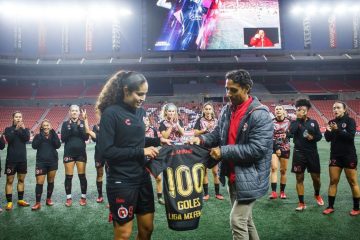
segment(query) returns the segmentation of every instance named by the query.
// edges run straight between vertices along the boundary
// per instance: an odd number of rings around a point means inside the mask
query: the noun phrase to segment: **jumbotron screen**
[[[148,50],[155,51],[168,51],[205,50],[242,49],[262,48],[281,49],[279,6],[278,0],[158,0],[147,2],[147,37],[148,41],[147,46]]]

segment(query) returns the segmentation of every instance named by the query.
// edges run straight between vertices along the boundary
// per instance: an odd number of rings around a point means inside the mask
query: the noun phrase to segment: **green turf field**
[[[55,204],[52,208],[44,205],[40,211],[32,212],[30,208],[20,208],[15,205],[13,211],[0,213],[0,239],[103,239],[112,239],[112,224],[107,223],[108,211],[103,204],[99,204],[95,202],[97,194],[95,182],[96,173],[93,160],[94,145],[87,145],[89,159],[87,168],[88,188],[88,205],[84,207],[79,206],[78,201],[80,194],[79,180],[75,174],[73,181],[73,195],[74,205],[69,208],[64,207],[65,194],[63,185],[64,179],[64,169],[62,163],[59,164],[59,170],[56,178],[53,199]],[[297,201],[294,175],[288,171],[287,200],[269,200],[265,197],[257,201],[253,213],[255,222],[261,239],[360,239],[360,216],[356,217],[348,216],[352,206],[351,192],[344,175],[342,175],[335,204],[335,213],[329,216],[325,216],[321,213],[324,207],[318,207],[313,198],[313,190],[310,176],[306,174],[305,187],[305,199],[308,208],[303,212],[295,212]],[[227,199],[223,201],[216,200],[213,196],[214,190],[210,182],[209,186],[211,197],[209,201],[205,203],[203,210],[199,228],[196,230],[184,232],[178,232],[168,229],[163,206],[156,204],[154,239],[231,239],[231,234],[229,226],[229,217],[230,207],[228,195],[225,188],[221,188],[222,193]],[[35,200],[35,180],[34,173],[35,151],[28,148],[28,174],[26,180],[25,199],[33,205]],[[322,166],[322,187],[321,192],[327,204],[327,189],[329,181],[328,168],[329,144],[322,140],[319,144],[319,150]],[[6,201],[4,192],[5,177],[0,177],[0,203],[4,209]],[[0,152],[3,169],[5,160],[5,150]],[[356,138],[356,145],[359,150],[360,138]],[[46,182],[44,186],[43,201],[46,196]],[[14,200],[18,197],[15,191]],[[62,156],[62,150],[60,150],[60,159]]]

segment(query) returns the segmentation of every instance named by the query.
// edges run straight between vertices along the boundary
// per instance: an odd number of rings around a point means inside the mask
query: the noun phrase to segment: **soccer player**
[[[298,206],[295,211],[302,211],[306,209],[306,205],[304,201],[304,171],[307,169],[311,176],[313,182],[314,192],[314,196],[318,205],[320,206],[324,205],[323,199],[320,195],[320,189],[321,185],[320,178],[320,161],[316,143],[321,140],[322,136],[317,121],[308,117],[308,112],[311,107],[310,101],[306,99],[300,99],[295,102],[297,120],[291,122],[289,136],[293,137],[294,149],[292,167],[292,172],[296,174],[296,188],[299,200]]]
[[[26,207],[30,205],[23,199],[24,193],[24,185],[25,177],[27,173],[27,164],[26,143],[30,138],[30,132],[28,128],[26,128],[23,122],[23,117],[21,112],[15,111],[12,115],[12,126],[6,128],[4,133],[6,140],[8,144],[7,150],[7,154],[5,168],[5,174],[7,174],[6,185],[5,189],[7,204],[5,209],[9,211],[13,209],[12,197],[13,185],[15,174],[17,174],[18,184],[17,182],[18,200],[18,205],[22,207]]]
[[[360,193],[357,176],[357,156],[354,141],[356,130],[356,121],[348,115],[347,105],[342,102],[338,101],[333,104],[333,111],[335,118],[328,123],[325,134],[326,141],[331,142],[330,157],[329,165],[330,183],[328,191],[328,207],[323,212],[323,214],[329,214],[334,212],[334,204],[337,191],[337,187],[343,168],[353,196],[353,208],[349,215],[356,216],[360,214],[359,205]]]
[[[277,176],[278,164],[280,161],[280,172],[281,176],[280,181],[280,199],[286,199],[287,197],[285,193],[286,181],[286,174],[289,156],[290,156],[290,143],[289,139],[287,135],[289,130],[290,124],[290,120],[285,117],[286,113],[285,108],[281,105],[277,105],[275,108],[275,114],[274,112],[275,117],[273,120],[274,125],[273,146],[272,163],[270,179],[271,177],[271,187],[272,191],[269,197],[271,199],[277,199],[277,193],[276,191],[277,187]]]
[[[37,150],[36,159],[36,167],[35,171],[36,179],[36,186],[35,190],[36,198],[36,204],[31,208],[35,211],[41,209],[41,197],[43,190],[43,185],[45,181],[45,176],[47,176],[47,194],[46,205],[51,206],[53,205],[51,198],[53,192],[55,175],[58,168],[58,154],[57,149],[59,149],[61,145],[60,140],[56,133],[52,128],[49,120],[45,119],[41,122],[40,133],[35,135],[32,144],[32,148]]]
[[[200,135],[212,132],[217,124],[217,120],[215,116],[215,112],[212,103],[208,102],[203,105],[202,112],[202,116],[199,118],[197,120],[194,127],[194,135],[196,136],[200,136]],[[215,195],[216,199],[222,200],[225,198],[219,193],[220,187],[220,182],[218,174],[218,165],[216,165],[212,168],[212,172],[214,179]],[[203,199],[208,200],[210,196],[209,197],[208,188],[208,172],[209,171],[205,170],[204,182],[203,183],[204,195]]]
[[[110,77],[100,93],[96,106],[101,115],[99,139],[98,142],[101,155],[105,161],[107,194],[114,226],[114,239],[128,239],[131,237],[134,215],[136,214],[138,230],[137,239],[150,239],[153,230],[154,208],[154,197],[150,175],[144,168],[148,158],[155,158],[159,152],[155,146],[159,146],[161,141],[170,145],[170,141],[162,138],[145,138],[145,125],[143,119],[146,115],[145,111],[140,107],[145,100],[148,89],[148,84],[146,79],[142,74],[135,72],[131,72],[119,71]]]
[[[97,172],[96,180],[96,184],[98,193],[98,196],[96,200],[97,203],[101,203],[104,201],[102,188],[103,184],[103,175],[105,163],[102,159],[100,155],[99,148],[97,141],[97,137],[99,136],[100,127],[99,124],[100,118],[100,114],[97,110],[96,114],[96,118],[98,122],[98,123],[93,126],[92,130],[90,129],[88,121],[88,118],[87,113],[85,108],[83,111],[82,109],[82,117],[84,120],[86,133],[89,134],[89,135],[96,144],[95,147],[95,152],[94,156],[96,172]]]
[[[2,132],[0,132],[0,150],[3,150],[5,147],[5,143]],[[0,160],[0,178],[1,176],[1,170],[2,172],[1,163],[1,157]],[[1,207],[0,208],[0,213],[3,211]]]
[[[151,138],[158,138],[158,136],[157,132],[155,128],[151,126],[150,120],[148,116],[147,115],[144,119],[145,127],[145,136]],[[164,205],[165,203],[164,199],[162,196],[162,191],[163,193],[162,186],[162,175],[159,175],[155,178],[156,182],[156,186],[158,202],[159,204]]]
[[[169,139],[174,142],[181,142],[181,138],[184,134],[184,130],[182,121],[179,118],[177,109],[176,105],[172,103],[169,103],[164,105],[161,112],[161,116],[162,120],[160,123],[159,130],[163,138],[168,139]]]
[[[71,196],[73,174],[75,165],[76,165],[81,189],[81,197],[79,202],[81,206],[85,206],[87,202],[86,201],[87,181],[85,173],[87,157],[86,152],[86,148],[85,141],[87,141],[90,136],[86,133],[84,121],[79,119],[80,113],[80,109],[78,105],[71,105],[69,110],[70,118],[68,121],[63,122],[61,130],[61,140],[65,143],[64,148],[64,156],[63,160],[65,169],[65,181],[66,201],[65,205],[69,208],[72,204],[72,194]]]

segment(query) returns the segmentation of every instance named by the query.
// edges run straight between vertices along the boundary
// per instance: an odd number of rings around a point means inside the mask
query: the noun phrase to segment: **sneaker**
[[[41,205],[40,202],[36,202],[36,204],[30,208],[34,211],[39,210],[41,209]]]
[[[46,205],[49,206],[53,206],[54,204],[51,199],[46,199]]]
[[[324,204],[324,202],[321,196],[319,194],[318,196],[314,196],[318,205],[321,206],[325,205]]]
[[[280,192],[280,199],[287,199],[287,194],[286,196],[285,192]]]
[[[215,198],[219,200],[224,200],[224,198],[221,194],[217,194],[216,196],[215,194]]]
[[[351,210],[351,212],[349,213],[351,216],[355,216],[360,215],[360,210],[353,210],[355,209]]]
[[[323,212],[324,215],[328,215],[334,212],[334,208],[333,208],[327,207],[329,208],[326,208]]]
[[[65,207],[66,206],[67,207],[71,207],[72,205],[72,199],[70,198],[68,199],[66,199]]]
[[[85,206],[87,203],[86,198],[80,198],[79,202],[80,206]]]
[[[269,199],[277,199],[277,193],[274,191],[273,190],[269,196]]]
[[[306,209],[306,207],[305,203],[299,203],[297,208],[294,210],[298,211],[302,211]]]
[[[104,199],[101,195],[101,197],[98,197],[96,200],[97,203],[101,203],[105,200]]]
[[[30,206],[31,205],[24,200],[18,200],[17,204],[19,205],[17,206],[26,207]]]
[[[5,208],[5,210],[9,211],[13,209],[13,203],[12,202],[8,202]]]
[[[205,195],[203,196],[203,200],[207,201],[207,199],[208,201],[210,197],[208,193],[207,195]]]
[[[165,205],[165,202],[163,198],[162,197],[158,199],[158,203],[162,205]]]

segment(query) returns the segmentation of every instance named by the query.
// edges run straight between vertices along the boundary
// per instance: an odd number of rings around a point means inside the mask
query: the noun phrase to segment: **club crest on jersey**
[[[130,119],[125,119],[124,123],[129,126],[131,125],[131,123]]]
[[[347,124],[346,126],[346,123],[342,123],[342,128],[346,128]]]
[[[83,128],[85,126],[82,124],[80,124],[80,127]]]
[[[245,132],[247,130],[248,126],[248,125],[249,124],[245,123],[242,130],[243,131]]]
[[[8,173],[6,174],[10,174],[12,172],[11,168],[7,168],[6,172]]]
[[[122,206],[118,209],[118,214],[119,218],[123,219],[127,217],[128,215],[128,209]]]
[[[313,123],[309,124],[313,127],[316,125]]]

